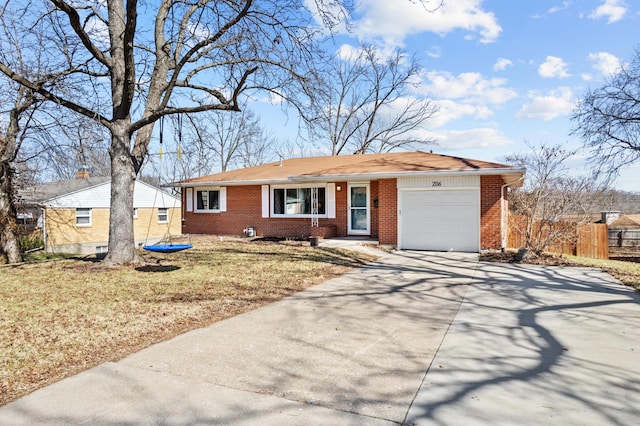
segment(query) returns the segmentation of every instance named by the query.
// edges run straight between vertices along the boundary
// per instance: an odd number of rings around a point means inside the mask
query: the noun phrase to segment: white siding
[[[67,208],[110,208],[111,186],[111,182],[106,182],[101,184],[52,199],[45,204],[50,207]],[[173,196],[148,184],[136,180],[134,190],[134,208],[181,208],[181,203],[179,198]]]
[[[469,176],[449,175],[441,176],[435,175],[433,176],[420,176],[397,178],[397,185],[398,189],[432,189],[434,190],[450,188],[480,188],[480,176]]]

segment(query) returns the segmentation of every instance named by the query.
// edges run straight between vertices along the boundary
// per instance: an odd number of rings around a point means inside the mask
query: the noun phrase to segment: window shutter
[[[186,207],[186,211],[188,212],[192,212],[193,210],[193,188],[186,188],[186,203],[187,203]]]
[[[226,187],[221,187],[219,190],[219,209],[221,212],[225,212],[227,210],[227,206]]]
[[[327,207],[326,211],[327,217],[331,219],[336,218],[336,202],[335,187],[335,183],[328,183],[326,189]]]
[[[269,200],[269,185],[262,185],[262,217],[264,218],[268,218],[269,216],[270,207]]]

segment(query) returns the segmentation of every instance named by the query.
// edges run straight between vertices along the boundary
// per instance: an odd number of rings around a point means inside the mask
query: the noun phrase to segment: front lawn
[[[40,262],[0,268],[0,406],[39,388],[104,362],[117,360],[154,343],[168,339],[185,331],[205,326],[256,308],[338,275],[372,260],[374,256],[351,251],[309,247],[309,244],[202,240],[193,242],[193,249],[170,255],[143,253],[148,265],[136,268],[104,269],[94,257]]]

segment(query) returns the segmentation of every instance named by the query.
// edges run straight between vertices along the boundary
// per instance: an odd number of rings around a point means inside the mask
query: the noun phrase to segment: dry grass
[[[116,360],[156,342],[162,341],[188,330],[204,326],[272,302],[292,293],[346,272],[351,268],[373,260],[373,256],[349,251],[307,247],[309,244],[224,241],[194,241],[194,249],[169,255],[143,253],[148,265],[136,268],[105,269],[93,258],[60,260],[0,268],[0,406],[38,388],[106,361]]]
[[[567,258],[573,265],[592,267],[600,269],[608,273],[626,285],[632,287],[640,292],[640,264],[634,262],[615,260],[611,260],[591,259],[572,256],[568,256]]]

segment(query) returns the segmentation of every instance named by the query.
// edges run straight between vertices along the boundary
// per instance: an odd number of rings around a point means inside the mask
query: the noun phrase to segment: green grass
[[[343,273],[352,268],[373,260],[373,256],[350,251],[315,248],[296,243],[223,242],[204,240],[194,242],[194,249],[169,255],[142,253],[148,263],[138,268],[105,268],[94,258],[77,258],[48,261],[35,257],[29,260],[39,262],[0,267],[0,406],[38,388],[106,361],[116,360],[156,342],[168,339],[176,335],[256,308]]]

